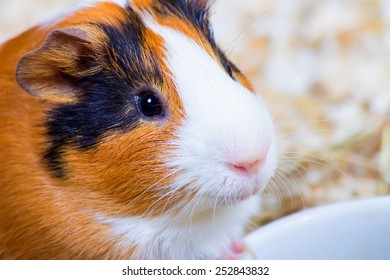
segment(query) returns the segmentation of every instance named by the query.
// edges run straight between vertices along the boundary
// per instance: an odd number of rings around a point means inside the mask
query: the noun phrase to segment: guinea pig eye
[[[145,91],[136,97],[137,106],[140,113],[144,116],[149,118],[154,117],[162,117],[163,115],[163,107],[159,97],[154,93],[150,91]]]

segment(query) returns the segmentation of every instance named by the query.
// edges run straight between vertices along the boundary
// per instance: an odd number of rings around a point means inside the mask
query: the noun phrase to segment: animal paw
[[[222,259],[225,260],[235,260],[240,259],[239,256],[240,255],[244,253],[248,250],[247,246],[242,242],[232,242],[231,246],[230,247],[230,251],[224,254],[223,253]]]

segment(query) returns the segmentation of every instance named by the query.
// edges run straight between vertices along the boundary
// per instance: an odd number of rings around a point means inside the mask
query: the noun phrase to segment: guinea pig
[[[241,239],[252,215],[258,213],[261,200],[260,193],[274,174],[279,160],[274,125],[261,95],[256,93],[247,79],[216,44],[210,24],[210,2],[205,0],[134,0],[122,5],[112,2],[97,2],[36,26],[0,46],[0,256],[4,259],[218,259],[232,252],[232,244]]]

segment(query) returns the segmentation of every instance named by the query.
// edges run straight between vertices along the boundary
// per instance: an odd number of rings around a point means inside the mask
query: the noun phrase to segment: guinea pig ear
[[[87,30],[79,27],[72,27],[53,31],[49,34],[41,47],[25,55],[19,62],[16,72],[16,79],[19,85],[26,91],[34,96],[52,103],[68,103],[76,101],[82,90],[77,85],[76,81],[81,78],[96,73],[100,70],[99,65],[96,61],[96,56],[97,46],[92,41],[92,37]]]

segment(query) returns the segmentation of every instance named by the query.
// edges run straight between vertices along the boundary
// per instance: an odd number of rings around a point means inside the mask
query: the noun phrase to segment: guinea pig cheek
[[[274,174],[277,163],[277,150],[274,129],[269,115],[261,105],[260,97],[253,95],[248,95],[248,102],[238,99],[232,101],[231,109],[228,114],[221,113],[217,115],[209,114],[198,107],[199,114],[185,119],[177,131],[177,137],[172,144],[175,148],[170,156],[169,166],[178,170],[178,175],[172,185],[176,188],[186,185],[188,189],[196,191],[197,197],[201,197],[202,204],[211,207],[218,205],[229,205],[246,200],[262,191]],[[233,114],[233,105],[239,102],[247,106],[237,114]],[[262,114],[257,112],[263,110]]]
[[[172,128],[168,125],[157,127],[153,124],[143,124],[127,133],[117,132],[106,135],[96,147],[86,152],[69,151],[66,158],[73,175],[69,179],[73,185],[86,191],[86,196],[91,198],[86,204],[100,212],[117,216],[129,216],[152,217],[160,215],[181,201],[184,191],[172,197],[168,189],[175,177],[175,173],[166,166],[166,144],[172,137]],[[95,195],[99,199],[94,199]]]

